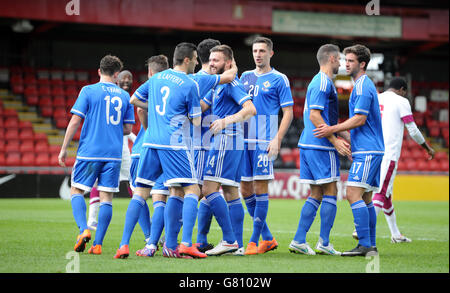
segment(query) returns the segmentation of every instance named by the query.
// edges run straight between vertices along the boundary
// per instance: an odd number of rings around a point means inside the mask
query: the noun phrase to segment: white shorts
[[[121,166],[120,173],[120,177],[119,181],[129,181],[131,176],[130,175],[131,161],[131,157],[129,148],[128,143],[128,136],[124,136],[123,141],[122,161]]]
[[[397,171],[398,162],[388,159],[387,160],[384,156],[381,164],[380,177],[380,186],[377,192],[377,193],[381,194],[387,198],[388,198],[392,195],[393,189],[394,181]]]

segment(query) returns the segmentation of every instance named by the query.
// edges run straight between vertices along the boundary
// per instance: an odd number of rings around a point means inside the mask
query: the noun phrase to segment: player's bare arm
[[[351,154],[350,147],[348,143],[346,141],[338,139],[333,133],[328,134],[330,135],[322,136],[327,138],[330,142],[342,156],[350,156]],[[310,119],[313,124],[317,127],[319,127],[323,125],[326,125],[330,127],[326,124],[325,123],[321,114],[321,110],[313,109],[311,109],[310,115]]]
[[[72,140],[72,139],[74,135],[78,129],[82,121],[81,117],[77,115],[72,115],[71,119],[67,127],[64,139],[61,148],[60,152],[58,156],[58,161],[60,165],[61,166],[65,167],[65,160],[67,156],[67,148]]]
[[[210,106],[202,100],[200,100],[201,110],[203,112],[204,112],[210,108]]]
[[[211,131],[215,134],[222,130],[223,129],[228,125],[235,123],[241,122],[247,120],[256,115],[256,109],[252,101],[248,100],[242,105],[242,109],[238,112],[232,115],[226,117],[222,119],[218,119],[213,122],[210,127]]]
[[[282,108],[283,116],[277,133],[270,143],[267,149],[268,155],[270,157],[276,157],[278,154],[281,147],[281,143],[293,119],[293,106],[290,106]]]
[[[137,110],[137,115],[141,124],[145,130],[147,129],[148,125],[148,112],[142,108],[138,107]]]
[[[313,130],[315,136],[319,138],[327,137],[332,134],[338,132],[350,130],[361,126],[365,124],[367,117],[366,115],[359,114],[355,114],[354,116],[341,123],[331,126],[326,125],[328,124],[323,124],[319,125],[316,129]]]
[[[133,94],[130,100],[130,103],[135,106],[143,109],[146,110],[148,109],[148,102],[143,102],[140,100]]]

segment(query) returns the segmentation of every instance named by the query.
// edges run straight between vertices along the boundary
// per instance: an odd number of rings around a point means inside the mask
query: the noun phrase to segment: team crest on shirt
[[[263,84],[265,88],[269,88],[271,85],[269,81],[265,81]]]

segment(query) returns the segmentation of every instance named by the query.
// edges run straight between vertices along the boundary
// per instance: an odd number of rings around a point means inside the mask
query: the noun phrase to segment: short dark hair
[[[169,68],[168,58],[164,55],[160,54],[162,55],[157,55],[153,56],[148,59],[146,64],[150,67],[153,72],[156,73],[163,71]]]
[[[388,88],[392,88],[398,90],[402,89],[407,90],[408,86],[407,87],[407,83],[403,78],[399,77],[394,77],[390,82]]]
[[[344,52],[345,55],[352,53],[356,55],[359,63],[365,62],[364,70],[366,70],[369,62],[370,62],[371,54],[370,50],[365,46],[364,45],[356,44],[356,45],[345,48],[343,52]]]
[[[120,72],[121,71],[123,67],[123,63],[122,62],[118,57],[110,55],[106,55],[101,59],[100,64],[100,72],[105,75],[109,76],[113,76],[116,72]]]
[[[173,64],[174,66],[181,65],[183,62],[185,58],[193,59],[194,51],[198,50],[197,49],[197,48],[194,44],[185,42],[182,42],[176,46],[175,51],[174,49]]]
[[[197,52],[201,63],[204,64],[209,62],[210,51],[212,48],[221,44],[220,41],[213,39],[209,38],[200,42],[197,47]]]
[[[323,45],[318,49],[317,54],[316,56],[319,64],[321,65],[326,64],[328,60],[330,55],[334,53],[335,54],[339,54],[340,50],[339,47],[333,44],[327,44]]]
[[[230,46],[226,45],[219,45],[214,47],[210,50],[211,54],[213,52],[220,52],[224,54],[226,60],[232,60],[233,58],[233,52]]]
[[[270,51],[274,50],[273,49],[273,44],[272,40],[266,37],[257,37],[252,43],[252,45],[256,43],[265,43]]]

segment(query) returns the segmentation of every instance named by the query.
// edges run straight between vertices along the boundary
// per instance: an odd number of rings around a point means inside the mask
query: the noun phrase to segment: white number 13
[[[121,117],[122,100],[120,98],[116,96],[111,99],[109,95],[104,98],[106,102],[106,123],[109,124],[117,125],[120,123]],[[116,104],[117,101],[117,106],[113,108],[117,111],[117,117],[116,115],[115,119],[113,115],[110,116],[110,104]]]

